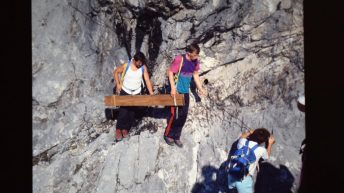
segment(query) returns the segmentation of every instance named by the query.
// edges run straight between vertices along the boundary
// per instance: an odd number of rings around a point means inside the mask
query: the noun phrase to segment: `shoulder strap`
[[[122,72],[121,78],[121,81],[119,82],[123,83],[124,77],[130,66],[130,60],[129,59],[127,64],[126,62],[124,65],[125,70]]]
[[[145,86],[144,81],[144,66],[143,64],[141,68],[142,70],[142,81],[141,79],[142,88],[146,87]]]
[[[249,140],[246,139],[245,146],[249,147],[248,144],[249,144]]]
[[[179,69],[178,74],[176,78],[176,84],[175,82],[176,86],[177,87],[179,77],[181,69],[183,65],[184,56],[182,55],[181,54],[182,59],[181,57],[181,61]]]
[[[254,151],[255,151],[255,149],[260,145],[258,143],[252,147],[251,150]]]
[[[251,148],[249,148],[249,140],[247,140],[245,144],[245,146],[246,146],[253,151],[255,151],[255,149],[260,145],[258,143]]]

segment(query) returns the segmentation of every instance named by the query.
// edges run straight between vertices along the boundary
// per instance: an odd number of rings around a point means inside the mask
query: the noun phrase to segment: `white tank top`
[[[134,95],[134,94],[138,94],[141,92],[142,76],[143,76],[142,71],[143,66],[140,68],[134,71],[132,70],[130,66],[129,67],[124,77],[122,89],[129,94]]]

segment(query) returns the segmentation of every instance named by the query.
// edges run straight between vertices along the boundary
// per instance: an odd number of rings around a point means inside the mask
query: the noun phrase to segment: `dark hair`
[[[189,45],[186,47],[186,52],[193,53],[195,50],[198,55],[200,51],[200,50],[199,46],[195,43],[193,43]]]
[[[134,58],[135,61],[140,61],[143,63],[141,64],[146,64],[146,59],[145,55],[141,52],[140,51],[136,53],[133,58]]]
[[[250,141],[254,141],[258,143],[259,144],[261,144],[265,142],[265,145],[267,148],[268,144],[268,140],[270,136],[270,132],[265,128],[258,128],[254,130],[252,134],[247,137],[248,140]]]

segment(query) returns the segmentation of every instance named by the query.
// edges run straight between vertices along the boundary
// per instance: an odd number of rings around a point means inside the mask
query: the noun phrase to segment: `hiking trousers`
[[[117,119],[116,129],[124,130],[128,130],[130,129],[132,125],[135,120],[135,113],[138,109],[138,107],[128,106],[121,106],[119,109],[119,113]],[[121,90],[120,93],[120,95],[130,95],[127,93],[123,90]]]
[[[243,180],[239,180],[229,174],[228,175],[228,179],[227,177],[228,183],[228,188],[232,193],[233,191],[233,189],[236,188],[237,192],[240,193],[253,193],[253,180],[251,175],[249,175],[245,176]]]
[[[189,93],[185,93],[184,95],[185,105],[176,107],[172,106],[170,107],[171,113],[170,119],[169,119],[167,127],[166,127],[164,135],[168,137],[172,138],[176,140],[179,140],[181,135],[182,129],[186,121],[188,113],[189,105]],[[176,116],[176,112],[178,108],[178,118]]]

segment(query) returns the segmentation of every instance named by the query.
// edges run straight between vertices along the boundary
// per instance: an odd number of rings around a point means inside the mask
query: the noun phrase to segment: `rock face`
[[[301,168],[301,158],[298,151],[305,134],[305,114],[297,109],[296,98],[304,93],[303,19],[303,0],[175,0],[171,1],[143,0],[64,0],[60,1],[46,0],[32,0],[32,49],[33,167],[33,192],[64,192],[73,193],[88,192],[111,193],[144,192],[149,193],[202,192],[226,192],[226,179],[223,169],[229,151],[241,132],[248,128],[264,127],[274,131],[276,143],[273,147],[271,159],[263,165],[257,175],[255,192],[297,192]],[[189,115],[182,134],[183,148],[168,146],[162,138],[169,114],[167,109],[151,108],[147,109],[143,118],[138,119],[131,131],[129,139],[113,144],[115,120],[107,120],[104,113],[103,96],[112,94],[112,72],[114,67],[125,61],[137,50],[141,50],[149,60],[148,66],[156,94],[166,80],[165,71],[175,55],[183,53],[185,46],[196,41],[201,48],[201,64],[200,75],[208,94],[200,100],[197,94],[191,94]]]

